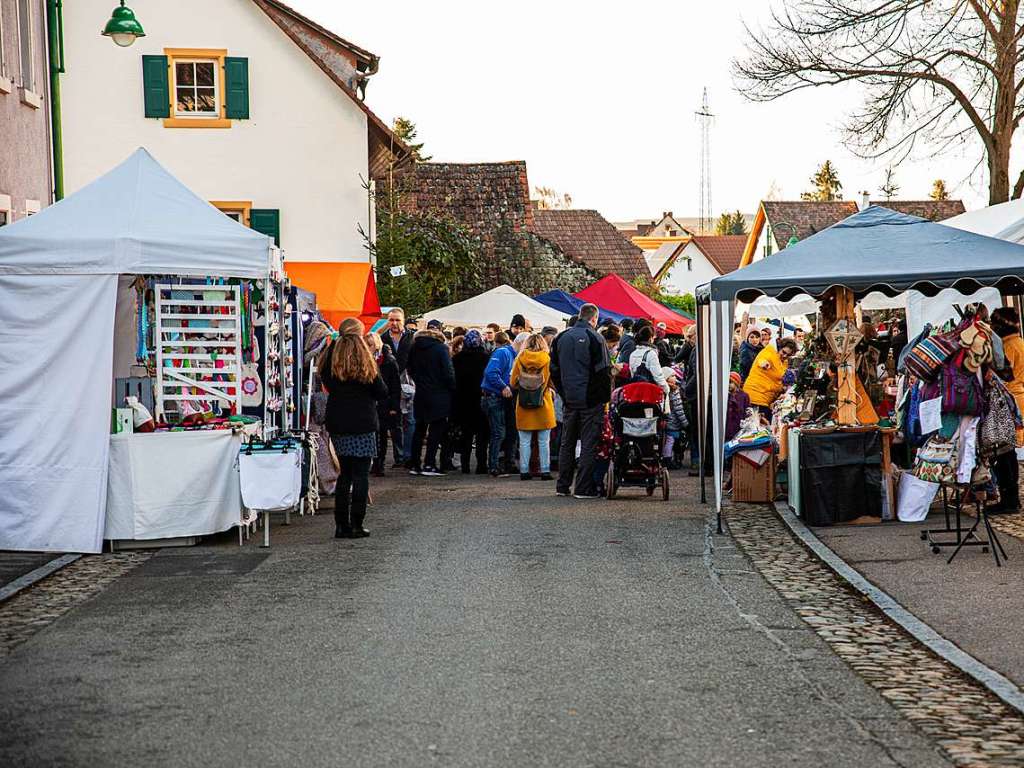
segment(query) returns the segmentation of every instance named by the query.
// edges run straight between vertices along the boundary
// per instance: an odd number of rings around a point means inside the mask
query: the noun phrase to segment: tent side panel
[[[0,549],[96,553],[101,549],[106,498],[110,432],[113,342],[117,279],[116,275],[0,275],[0,388]]]

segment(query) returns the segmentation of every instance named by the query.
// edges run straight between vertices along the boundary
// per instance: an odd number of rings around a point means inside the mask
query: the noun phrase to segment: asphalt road
[[[693,482],[678,477],[672,503],[638,496],[598,503],[555,497],[552,484],[460,476],[440,479],[389,478],[379,489],[367,523],[374,535],[363,541],[335,541],[331,517],[300,518],[288,529],[275,525],[271,552],[229,542],[161,553],[20,646],[0,666],[0,765],[149,766],[832,766],[947,765],[934,748],[826,647],[732,547],[730,539],[707,534],[704,509],[693,502]]]

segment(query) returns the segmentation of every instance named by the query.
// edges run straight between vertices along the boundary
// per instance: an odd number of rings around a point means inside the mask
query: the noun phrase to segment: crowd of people
[[[366,333],[359,320],[344,320],[334,343],[320,359],[320,377],[327,394],[327,429],[340,471],[335,494],[336,537],[369,536],[364,524],[371,475],[385,476],[390,445],[391,467],[419,477],[439,477],[451,472],[554,481],[557,495],[593,500],[603,495],[609,441],[608,408],[614,387],[633,381],[646,381],[663,389],[668,424],[664,461],[679,467],[688,449],[692,475],[699,469],[696,435],[689,425],[696,423],[696,333],[692,326],[678,349],[672,346],[663,324],[655,325],[646,319],[599,323],[599,308],[586,303],[563,330],[547,326],[536,331],[522,315],[515,315],[506,329],[494,323],[482,329],[446,328],[433,319],[422,328],[397,308],[391,310],[381,333]]]

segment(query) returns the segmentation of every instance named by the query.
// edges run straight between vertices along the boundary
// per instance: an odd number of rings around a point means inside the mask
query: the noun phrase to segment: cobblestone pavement
[[[994,515],[989,518],[993,527],[1000,533],[1005,533],[1019,538],[1024,539],[1024,511],[1011,514]]]
[[[843,583],[828,567],[816,559],[789,531],[771,507],[739,504],[726,507],[727,526],[739,545],[772,586],[833,650],[912,722],[937,742],[957,766],[1024,766],[1024,717],[951,665],[931,653]]]
[[[119,553],[83,557],[28,588],[0,605],[0,661],[11,653],[13,648],[55,621],[71,609],[89,600],[118,578],[148,559],[151,553]]]

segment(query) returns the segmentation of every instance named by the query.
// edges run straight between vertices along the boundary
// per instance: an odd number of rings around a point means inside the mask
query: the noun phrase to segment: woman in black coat
[[[400,463],[404,443],[401,421],[401,390],[399,365],[390,345],[384,343],[379,335],[372,333],[364,335],[364,340],[374,356],[382,379],[388,390],[387,398],[378,402],[377,407],[379,425],[378,440],[378,453],[372,468],[372,475],[383,478],[389,435],[391,436],[394,462]]]
[[[342,333],[334,342],[321,370],[323,383],[328,392],[326,412],[326,426],[340,464],[340,472],[335,491],[335,538],[362,538],[370,534],[363,526],[368,498],[370,463],[377,454],[377,441],[379,426],[377,403],[388,398],[388,390],[382,379],[373,356],[363,339],[361,324],[358,328]]]
[[[416,334],[409,357],[407,369],[416,386],[413,408],[416,423],[413,436],[410,475],[440,476],[445,473],[439,470],[436,462],[438,449],[444,436],[452,409],[452,398],[456,387],[454,371],[445,338],[442,333],[429,328]],[[424,437],[426,437],[426,460],[421,464]]]
[[[486,351],[481,334],[475,330],[470,330],[465,336],[462,350],[452,359],[456,384],[453,417],[461,427],[460,451],[462,472],[467,475],[470,471],[470,458],[473,451],[474,437],[476,442],[476,474],[488,474],[489,425],[487,417],[481,409],[481,382],[490,354]]]

